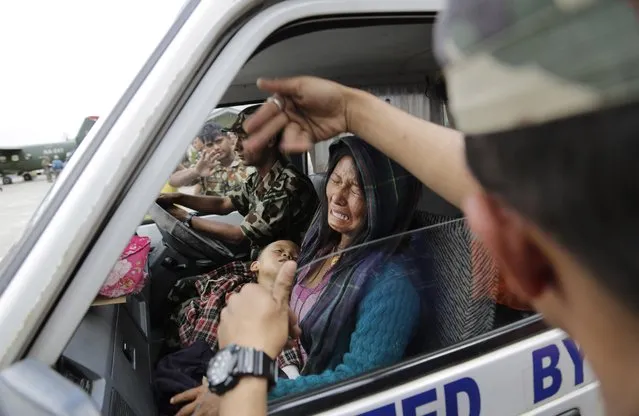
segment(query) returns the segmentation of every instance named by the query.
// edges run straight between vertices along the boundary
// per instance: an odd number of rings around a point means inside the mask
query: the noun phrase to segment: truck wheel
[[[10,177],[6,176],[5,175],[2,179],[2,183],[5,185],[8,185],[12,183],[12,179]]]
[[[30,173],[27,173],[23,174],[23,177],[25,181],[31,181],[33,178],[31,174]]]

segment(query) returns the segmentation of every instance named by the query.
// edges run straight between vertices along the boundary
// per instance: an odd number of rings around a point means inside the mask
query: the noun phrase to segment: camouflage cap
[[[249,106],[241,110],[238,114],[236,119],[232,125],[228,130],[233,133],[241,137],[246,137],[246,132],[244,131],[243,124],[246,120],[260,108],[262,104],[255,105]]]
[[[469,134],[498,132],[530,124],[535,124],[636,101],[639,97],[639,27],[638,20],[639,0],[448,0],[448,9],[441,14],[435,32],[435,53],[446,75],[450,106],[458,128]]]

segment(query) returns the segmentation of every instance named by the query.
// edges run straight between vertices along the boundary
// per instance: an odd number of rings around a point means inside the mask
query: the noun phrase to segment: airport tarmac
[[[52,185],[46,181],[46,177],[42,175],[35,176],[33,181],[26,182],[19,176],[10,175],[13,180],[13,184],[9,185],[2,185],[3,191],[0,191],[0,261],[6,255],[11,247],[22,235],[27,224]],[[179,192],[193,194],[193,187],[182,187]]]
[[[42,175],[34,176],[34,181],[26,182],[20,177],[16,176],[11,176],[13,180],[13,184],[0,186],[4,189],[0,192],[0,260],[4,257],[12,246],[22,235],[27,224],[52,185],[46,181],[46,177]]]

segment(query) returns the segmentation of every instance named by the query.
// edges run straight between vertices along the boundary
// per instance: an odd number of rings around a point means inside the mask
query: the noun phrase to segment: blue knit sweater
[[[343,356],[340,363],[333,368],[316,375],[305,375],[293,380],[280,379],[268,398],[273,399],[327,385],[332,384],[377,368],[394,364],[401,360],[417,323],[420,309],[420,302],[418,294],[404,272],[404,268],[396,264],[391,264],[368,284],[367,290],[357,309],[357,318],[354,331],[351,335],[348,350]],[[332,361],[338,361],[340,352],[337,347],[336,356]]]

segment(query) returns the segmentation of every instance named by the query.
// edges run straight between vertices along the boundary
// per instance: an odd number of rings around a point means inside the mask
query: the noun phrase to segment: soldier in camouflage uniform
[[[170,185],[176,187],[198,185],[196,194],[218,196],[225,196],[233,192],[238,192],[254,169],[246,166],[237,158],[233,148],[235,140],[230,133],[223,130],[218,124],[208,122],[204,125],[196,140],[202,143],[201,151],[194,159],[192,164],[189,168],[175,172],[169,180]]]
[[[300,172],[280,153],[278,145],[279,139],[275,138],[257,149],[246,150],[241,143],[247,138],[241,126],[245,118],[260,106],[255,106],[244,109],[231,129],[238,137],[235,149],[240,159],[247,165],[256,169],[239,188],[228,193],[226,197],[185,195],[185,194],[162,194],[157,201],[168,209],[174,216],[187,222],[194,229],[205,232],[222,241],[234,244],[249,243],[252,257],[267,245],[276,240],[290,240],[300,244],[318,205],[318,199],[311,181],[307,176]],[[177,203],[203,213],[225,215],[236,210],[244,216],[242,223],[238,226],[187,215],[186,211],[170,206]]]
[[[234,158],[229,165],[226,166],[222,163],[218,161],[212,163],[212,166],[209,171],[202,174],[200,178],[201,190],[201,195],[224,196],[228,196],[241,190],[244,184],[252,173],[255,172],[255,168],[245,166],[238,158]],[[211,155],[211,153],[204,156],[204,163],[206,163],[206,157]]]

